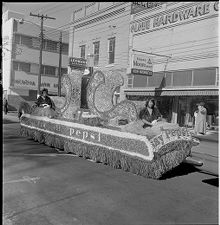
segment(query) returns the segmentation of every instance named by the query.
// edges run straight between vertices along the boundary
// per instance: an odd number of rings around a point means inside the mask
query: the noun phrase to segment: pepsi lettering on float
[[[181,140],[185,139],[185,140],[189,139],[189,141],[192,137],[192,135],[186,128],[172,129],[174,130],[163,129],[161,126],[161,134],[154,137],[150,140],[151,143],[153,147],[155,152],[156,152],[163,146],[171,142],[178,141],[176,140]]]
[[[78,139],[85,140],[92,142],[99,142],[102,140],[100,139],[101,135],[100,132],[98,132],[87,130],[72,128],[70,128],[69,133],[70,131],[69,135],[72,137],[74,137]]]
[[[218,6],[219,2],[205,2],[193,6],[183,7],[180,9],[172,10],[172,12],[159,14],[159,15],[148,18],[146,18],[142,19],[144,20],[131,22],[130,32],[134,34],[142,32],[150,32],[156,30],[154,29],[158,29],[170,26],[176,24],[181,24],[188,21],[192,22],[200,18],[205,18],[211,16],[218,15]]]
[[[146,55],[134,54],[132,56],[132,65],[131,72],[132,74],[143,75],[152,76],[153,74],[153,67],[152,58]]]

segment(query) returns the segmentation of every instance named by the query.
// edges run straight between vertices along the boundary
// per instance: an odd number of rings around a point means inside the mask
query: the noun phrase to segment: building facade
[[[124,75],[124,79],[127,79],[126,73],[129,62],[128,60],[129,44],[129,26],[131,6],[131,2],[94,2],[74,12],[72,18],[73,24],[71,25],[69,37],[69,56],[88,59],[88,55],[93,56],[94,68],[95,70],[99,69],[104,71],[109,70],[121,69]],[[121,100],[123,97],[123,87],[120,88]]]
[[[134,101],[143,101],[150,97],[156,98],[160,110],[164,117],[170,122],[177,122],[183,126],[192,126],[193,122],[193,115],[196,108],[196,104],[204,100],[208,113],[207,119],[210,126],[217,125],[218,121],[219,69],[218,46],[218,2],[165,2],[154,8],[142,11],[135,14],[131,15],[129,42],[130,68],[128,74],[128,84],[124,91],[127,98]],[[153,76],[131,74],[131,59],[132,54],[136,54],[135,50],[144,52],[137,54],[147,55],[151,57],[153,61]]]
[[[16,12],[8,11],[3,14],[3,71],[2,75],[3,81],[3,94],[8,100],[9,106],[9,110],[16,110],[18,107],[21,101],[27,101],[31,102],[36,101],[37,97],[39,66],[39,58],[40,40],[39,36],[40,32],[40,26],[25,20],[20,24],[20,19],[24,19],[24,15]],[[41,87],[49,89],[49,95],[57,95],[58,89],[59,63],[59,31],[53,28],[44,26],[44,37],[42,58]],[[68,32],[63,31],[62,50],[62,74],[67,74],[68,60]]]

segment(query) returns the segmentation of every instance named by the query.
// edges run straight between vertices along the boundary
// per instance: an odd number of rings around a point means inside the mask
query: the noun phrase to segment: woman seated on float
[[[158,121],[162,121],[162,116],[158,109],[155,106],[155,101],[152,97],[151,99],[147,100],[145,106],[145,108],[140,111],[139,115],[139,119],[144,123],[143,128],[150,127],[151,127],[157,123]]]
[[[36,104],[38,107],[42,107],[44,108],[48,107],[52,108],[53,106],[53,105],[52,101],[48,95],[48,89],[44,88],[41,92],[41,94],[38,98]]]
[[[48,95],[48,89],[44,88],[41,92],[41,95],[38,97],[37,102],[34,103],[36,104],[35,107],[36,107],[33,113],[31,114],[42,116],[46,116],[50,118],[54,117],[55,115],[55,106],[53,102],[49,96]]]

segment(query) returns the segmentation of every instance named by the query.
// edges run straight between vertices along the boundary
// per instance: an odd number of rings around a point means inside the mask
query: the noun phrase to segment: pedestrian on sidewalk
[[[6,116],[8,112],[8,102],[6,98],[7,97],[4,97],[3,102],[4,108],[4,112]]]
[[[205,103],[203,102],[199,102],[201,103],[197,104],[198,110],[196,110],[194,114],[195,120],[195,126],[194,130],[195,134],[199,133],[200,134],[204,134],[202,135],[206,134],[206,127],[207,129],[206,119],[207,111],[205,107],[204,108]]]

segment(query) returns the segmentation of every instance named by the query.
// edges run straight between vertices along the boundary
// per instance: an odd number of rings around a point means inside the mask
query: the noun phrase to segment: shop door
[[[159,110],[162,115],[163,118],[166,119],[167,122],[171,122],[172,112],[172,107],[174,100],[174,98],[172,97],[168,97],[168,96],[166,97],[160,97],[160,99],[157,99],[157,105]]]

